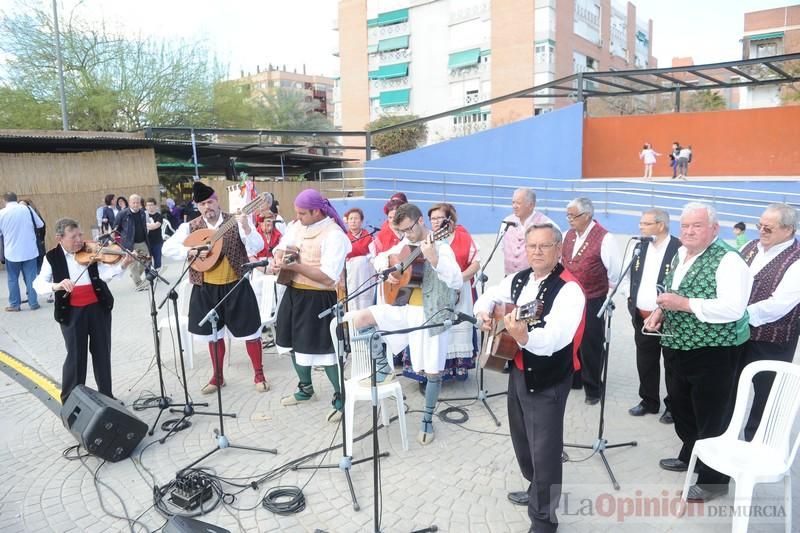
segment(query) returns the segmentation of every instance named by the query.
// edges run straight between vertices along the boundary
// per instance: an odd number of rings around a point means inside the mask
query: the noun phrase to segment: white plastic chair
[[[360,401],[371,401],[371,387],[361,385],[360,381],[371,375],[371,366],[369,345],[370,335],[357,335],[351,322],[346,322],[350,335],[351,358],[350,359],[351,371],[349,379],[345,379],[345,399],[344,414],[347,437],[345,455],[352,456],[354,417],[355,402]],[[386,384],[379,384],[377,388],[379,405],[383,425],[388,427],[390,423],[390,415],[386,407],[385,399],[389,397],[395,397],[403,449],[408,451],[408,439],[404,413],[403,394],[401,385],[396,379]],[[336,334],[336,321],[332,319],[330,327],[331,335],[334,345],[338,350],[338,340]]]
[[[275,337],[275,333],[274,329],[278,307],[278,295],[276,285],[277,276],[271,275],[267,275],[262,278],[261,282],[259,304],[259,308],[262,324],[262,330],[265,326],[271,330],[273,340]]]
[[[190,369],[194,369],[193,358],[193,337],[188,330],[188,314],[189,300],[191,293],[192,287],[187,278],[177,288],[178,296],[177,304],[178,310],[179,333],[185,356],[185,361]],[[172,315],[173,309],[169,303],[169,311],[159,320],[159,335],[163,329],[171,330],[176,320]]]
[[[754,484],[784,481],[785,533],[791,533],[791,468],[800,444],[800,432],[792,439],[792,429],[800,407],[800,366],[791,363],[776,361],[757,361],[746,366],[740,376],[734,410],[730,424],[724,433],[717,437],[697,440],[693,449],[681,498],[684,506],[697,458],[708,466],[733,478],[735,482],[735,506],[748,511],[735,513],[731,530],[735,533],[747,532]],[[761,371],[775,373],[775,378],[756,434],[751,442],[740,440],[739,436],[746,422],[748,413],[747,407],[753,376]]]

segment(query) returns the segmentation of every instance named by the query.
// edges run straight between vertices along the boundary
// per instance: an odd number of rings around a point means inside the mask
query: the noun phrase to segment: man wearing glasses
[[[636,350],[636,364],[640,382],[639,389],[640,402],[628,411],[631,416],[642,416],[646,414],[658,414],[661,406],[660,389],[661,344],[659,337],[643,333],[642,328],[645,320],[657,307],[656,298],[663,290],[663,279],[671,268],[672,259],[680,246],[680,240],[669,233],[669,215],[664,209],[654,208],[642,213],[639,224],[640,234],[645,237],[654,237],[654,242],[640,241],[633,247],[631,257],[626,258],[625,264],[633,258],[629,276],[630,282],[627,304],[632,320]],[[666,410],[659,420],[663,423],[673,423],[667,396],[664,401]],[[665,360],[665,381],[670,370]]]
[[[378,304],[346,315],[346,320],[352,319],[355,327],[361,329],[376,326],[381,330],[388,331],[417,327],[427,323],[438,323],[451,319],[456,299],[456,290],[462,287],[462,274],[452,249],[444,240],[434,240],[434,234],[424,224],[422,213],[416,205],[407,203],[397,207],[393,221],[397,229],[405,236],[398,244],[376,257],[375,265],[378,271],[388,268],[388,256],[400,253],[405,246],[419,247],[424,261],[422,286],[412,290],[407,305]],[[390,335],[383,338],[394,355],[408,346],[413,371],[418,374],[424,372],[428,380],[425,393],[425,406],[417,441],[422,445],[427,445],[434,441],[432,418],[441,387],[442,372],[445,368],[450,335],[447,326],[414,331],[407,334]],[[376,382],[381,383],[391,381],[394,375],[385,353],[377,361]],[[391,283],[399,283],[399,276],[392,272],[386,280]]]
[[[573,372],[580,367],[578,351],[584,331],[583,324],[585,297],[577,279],[559,263],[562,253],[562,234],[553,224],[535,224],[526,230],[525,247],[529,268],[507,277],[498,285],[488,288],[475,304],[474,311],[483,330],[489,331],[491,327],[490,315],[496,305],[513,304],[524,305],[537,300],[542,304],[541,317],[530,326],[525,321],[517,321],[513,312],[504,315],[504,324],[507,331],[517,343],[518,349],[510,371],[507,397],[509,425],[513,447],[522,474],[529,483],[528,490],[508,493],[509,501],[519,505],[526,505],[532,524],[530,531],[553,533],[557,528],[556,510],[560,501],[562,476],[563,420]]]
[[[573,200],[567,205],[567,218],[570,228],[565,235],[561,261],[564,267],[572,273],[581,284],[586,296],[586,331],[580,347],[581,372],[575,374],[572,387],[576,389],[585,388],[585,404],[594,405],[600,401],[601,390],[602,352],[605,335],[603,318],[597,316],[610,288],[616,287],[621,270],[621,256],[613,236],[593,219],[593,203],[587,198],[581,197]]]
[[[741,253],[749,267],[754,280],[747,309],[750,327],[750,339],[744,346],[744,356],[740,370],[749,363],[762,360],[792,361],[797,346],[800,329],[800,245],[795,237],[798,214],[796,209],[786,204],[770,204],[761,216],[758,224],[759,238],[748,243],[743,247]],[[774,377],[760,374],[754,380],[754,400],[744,433],[747,441],[752,440],[760,422],[771,386]]]
[[[676,432],[683,445],[677,457],[662,459],[659,464],[665,470],[686,472],[695,440],[718,436],[724,432],[729,421],[736,389],[735,379],[743,346],[750,336],[746,309],[753,279],[746,264],[737,251],[718,237],[719,227],[716,211],[711,205],[693,201],[684,207],[681,217],[681,245],[663,282],[667,291],[657,297],[658,308],[646,319],[644,327],[650,330],[662,330],[661,345],[671,368],[667,386]],[[696,484],[689,488],[687,499],[692,502],[707,502],[728,492],[729,477],[699,462]]]

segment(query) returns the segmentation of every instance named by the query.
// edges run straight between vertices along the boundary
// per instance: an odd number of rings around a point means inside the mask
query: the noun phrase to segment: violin
[[[86,241],[81,250],[75,253],[75,260],[82,265],[88,265],[95,263],[115,264],[122,260],[128,253],[118,244],[114,243],[104,244],[94,241]],[[138,259],[148,259],[146,255],[134,252]]]

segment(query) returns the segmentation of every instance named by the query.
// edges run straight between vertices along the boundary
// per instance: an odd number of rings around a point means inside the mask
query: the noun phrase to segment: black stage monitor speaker
[[[214,525],[195,519],[178,515],[170,517],[163,529],[163,533],[230,533],[230,531],[221,527]]]
[[[78,385],[73,390],[62,407],[61,418],[65,427],[89,453],[111,462],[116,462],[127,458],[144,437],[148,429],[146,424],[127,411],[120,402],[83,385]]]

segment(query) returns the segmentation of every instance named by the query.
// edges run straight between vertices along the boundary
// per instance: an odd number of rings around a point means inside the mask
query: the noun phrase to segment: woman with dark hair
[[[273,198],[273,201],[270,207],[270,211],[274,214],[274,227],[282,234],[286,234],[287,227],[284,218],[280,215],[279,208],[279,203],[277,199]]]
[[[115,221],[116,214],[112,206],[115,198],[115,194],[107,194],[104,198],[104,204],[100,210],[99,222],[98,227],[101,233],[108,233],[112,228]]]
[[[373,241],[372,235],[363,228],[364,212],[358,208],[352,208],[345,212],[343,218],[348,228],[347,235],[351,242],[352,250],[346,257],[346,277],[348,295],[353,294],[361,288],[362,284],[375,275],[375,270],[370,261],[371,257],[370,245]],[[376,292],[372,290],[363,293],[351,302],[351,310],[363,309],[373,304]]]

